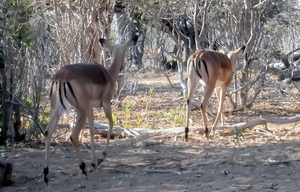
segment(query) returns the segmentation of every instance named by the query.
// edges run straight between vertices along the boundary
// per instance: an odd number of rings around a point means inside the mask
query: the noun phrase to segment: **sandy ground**
[[[268,124],[271,135],[265,135],[257,132],[253,129],[244,131],[242,139],[237,143],[234,135],[221,131],[216,134],[213,140],[206,140],[202,133],[191,131],[190,139],[187,143],[183,141],[183,135],[176,135],[172,134],[164,135],[159,134],[143,136],[137,138],[117,139],[111,140],[108,156],[97,173],[89,172],[89,179],[85,177],[79,170],[77,157],[69,141],[65,142],[64,138],[69,136],[69,132],[58,130],[51,147],[49,175],[51,186],[46,187],[43,181],[44,151],[44,142],[19,143],[13,147],[0,148],[0,156],[13,164],[13,186],[0,188],[0,192],[29,191],[54,191],[58,192],[89,191],[130,191],[222,191],[226,192],[231,191],[300,191],[299,177],[300,173],[300,150],[299,136],[300,126],[292,124]],[[160,74],[143,74],[138,83],[139,87],[137,93],[124,99],[123,103],[130,103],[130,118],[124,108],[115,106],[114,113],[125,124],[132,127],[146,127],[159,129],[184,125],[184,111],[176,74],[171,75],[171,80],[176,88],[171,88],[164,76]],[[276,93],[276,85],[266,87],[251,109],[235,113],[226,113],[226,123],[230,124],[250,120],[260,115],[285,116],[291,116],[299,114],[299,103],[296,98],[282,96]],[[89,135],[87,131],[83,135],[81,148],[89,170],[91,170],[90,161],[90,152]],[[193,111],[194,127],[201,128],[202,124],[199,111]],[[104,146],[104,139],[96,137],[97,144],[96,153],[99,157]],[[96,121],[104,120],[105,118],[96,113]],[[150,95],[149,90],[151,86],[155,87],[154,93]],[[257,127],[263,129],[262,125]]]

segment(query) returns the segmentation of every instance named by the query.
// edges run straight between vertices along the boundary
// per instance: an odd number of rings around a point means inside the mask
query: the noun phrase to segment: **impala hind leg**
[[[107,155],[108,145],[109,147],[109,142],[111,135],[113,127],[113,122],[112,117],[111,106],[110,102],[108,103],[103,102],[102,105],[104,112],[109,121],[109,128],[107,133],[107,137],[105,145],[105,147],[102,153],[103,157],[102,160],[100,157],[97,161],[97,164],[98,166],[103,162]]]
[[[227,90],[227,86],[224,86],[220,88],[219,93],[219,103],[217,115],[213,125],[211,128],[211,130],[209,136],[212,137],[213,137],[214,133],[214,129],[216,126],[220,116],[221,115],[222,126],[223,126],[224,123],[222,122],[225,120],[222,120],[224,118],[223,115],[223,105],[225,97],[226,92]]]
[[[201,107],[201,113],[203,122],[205,129],[205,133],[208,140],[209,138],[207,123],[206,112],[207,105],[214,89],[213,86],[208,86],[210,85],[206,86],[205,86],[203,99],[202,100],[201,105],[200,109]]]
[[[221,101],[220,98],[221,100],[220,93],[221,88],[215,88],[216,97],[217,97],[218,104],[220,104]],[[223,109],[221,112],[221,125],[224,126],[224,118]]]
[[[79,147],[79,136],[80,132],[82,129],[84,125],[88,113],[77,110],[77,114],[75,127],[73,129],[71,134],[70,139],[76,152],[77,156],[79,160],[79,166],[82,171],[82,173],[86,175],[87,178],[86,166],[83,160],[82,154]]]
[[[98,172],[98,166],[96,166],[95,149],[94,134],[95,136],[95,129],[93,117],[93,113],[92,109],[91,109],[88,116],[89,126],[90,131],[91,145],[91,164],[94,169],[94,171]]]
[[[45,133],[45,164],[43,173],[44,175],[44,181],[48,186],[48,181],[49,181],[48,177],[49,169],[49,154],[50,144],[52,137],[53,134],[56,128],[60,115],[58,110],[53,110],[52,108],[50,115],[50,121],[46,132]]]
[[[186,103],[187,101],[186,112],[186,118],[185,135],[185,142],[189,141],[188,140],[189,124],[189,120],[191,109],[191,104],[193,96],[194,95],[198,85],[198,80],[193,79],[189,78],[188,79],[187,86],[188,84],[187,91],[187,99]]]

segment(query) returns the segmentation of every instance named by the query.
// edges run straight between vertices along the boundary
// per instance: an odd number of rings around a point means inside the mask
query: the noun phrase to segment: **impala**
[[[101,45],[109,50],[112,55],[112,63],[108,71],[103,65],[82,63],[63,66],[52,78],[52,83],[50,93],[50,101],[51,105],[50,120],[45,136],[45,155],[44,180],[46,184],[48,184],[48,180],[47,176],[49,172],[49,149],[52,136],[56,128],[59,119],[63,112],[67,112],[70,104],[74,107],[77,114],[75,127],[72,130],[70,138],[79,160],[79,166],[83,173],[87,176],[86,167],[79,146],[79,134],[84,125],[86,118],[88,118],[91,141],[91,159],[93,168],[96,170],[101,163],[106,157],[106,153],[108,148],[110,136],[113,128],[113,123],[111,109],[111,100],[114,94],[115,83],[117,82],[119,72],[124,68],[124,62],[125,52],[132,46],[136,44],[138,36],[135,36],[124,44],[113,44],[108,40],[100,38],[99,40]],[[97,165],[96,167],[95,151],[94,136],[95,132],[92,107],[102,107],[109,122],[109,127],[105,147],[102,153],[103,157],[97,160]]]
[[[191,108],[191,101],[199,83],[200,82],[204,86],[203,93],[203,98],[201,104],[201,110],[203,123],[205,128],[205,133],[207,138],[214,136],[214,129],[221,114],[221,120],[222,126],[224,126],[223,105],[227,88],[231,81],[234,73],[236,69],[236,62],[238,57],[242,55],[245,49],[245,45],[239,49],[235,51],[231,51],[226,55],[223,53],[211,50],[207,50],[203,49],[197,51],[190,55],[187,62],[188,81],[187,82],[187,99],[186,118],[185,137],[185,141],[189,140],[188,139],[189,125],[189,120]],[[216,118],[211,128],[210,134],[208,134],[207,122],[206,115],[206,107],[214,89],[216,94],[219,104]]]
[[[145,63],[147,60],[150,64],[150,66],[153,65],[153,68],[159,68],[160,59],[161,55],[161,49],[160,47],[156,49],[149,49],[145,52],[144,57]]]

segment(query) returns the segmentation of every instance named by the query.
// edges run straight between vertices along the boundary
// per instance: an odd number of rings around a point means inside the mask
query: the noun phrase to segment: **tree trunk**
[[[11,163],[6,163],[1,160],[0,163],[0,189],[3,186],[8,186],[12,184],[11,178],[12,174],[12,170],[13,166]]]
[[[143,66],[142,60],[144,51],[144,45],[146,34],[146,29],[142,29],[141,33],[140,31],[139,40],[140,40],[134,48],[134,52],[133,56],[134,54],[133,60],[132,62],[136,65],[138,69],[141,69]]]
[[[2,76],[3,82],[1,86],[1,93],[2,117],[2,123],[1,132],[0,141],[0,145],[5,145],[6,143],[7,137],[7,133],[9,122],[7,118],[8,116],[6,107],[8,106],[4,104],[7,98],[6,87],[6,77],[4,68],[3,67],[0,71]]]
[[[17,106],[14,106],[14,127],[13,125],[14,129],[14,140],[18,142],[19,138],[20,140],[20,135],[21,119],[20,108],[17,104]]]
[[[186,82],[184,82],[183,73],[183,64],[181,60],[179,60],[177,61],[178,67],[178,73],[181,87],[182,87],[183,94],[184,98],[187,93],[187,89]],[[182,53],[181,48],[179,48],[176,55],[177,58],[182,58]],[[180,45],[181,41],[181,37],[179,35],[178,39],[178,43],[176,44]]]

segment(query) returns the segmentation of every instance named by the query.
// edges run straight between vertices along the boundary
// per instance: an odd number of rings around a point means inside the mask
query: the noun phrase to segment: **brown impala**
[[[45,146],[45,156],[44,179],[45,183],[48,184],[48,180],[47,176],[49,172],[49,152],[50,142],[57,125],[60,115],[69,109],[69,104],[71,104],[75,109],[77,113],[76,122],[71,134],[70,139],[76,151],[79,162],[79,166],[83,173],[87,176],[86,167],[79,146],[79,134],[84,125],[86,118],[88,118],[91,138],[91,149],[92,165],[96,170],[99,164],[105,159],[113,124],[111,109],[111,100],[114,94],[115,86],[119,73],[124,67],[124,62],[125,52],[132,46],[136,44],[138,36],[135,36],[124,44],[112,44],[107,40],[102,38],[99,40],[102,46],[107,48],[112,53],[112,63],[108,71],[103,65],[83,63],[68,65],[64,66],[53,76],[50,95],[51,108],[50,117],[50,122],[46,131]],[[107,136],[105,148],[103,152],[103,159],[99,158],[96,166],[94,135],[95,133],[92,107],[103,107],[104,112],[109,121],[109,128]]]
[[[221,114],[221,120],[222,126],[224,126],[223,105],[227,88],[231,81],[234,73],[236,69],[236,61],[238,57],[242,55],[245,49],[245,45],[239,49],[235,51],[231,51],[226,55],[220,52],[209,50],[202,49],[195,52],[189,56],[187,63],[188,80],[187,83],[187,101],[186,118],[185,137],[185,141],[189,140],[188,139],[189,125],[189,120],[191,104],[191,101],[195,92],[199,82],[204,86],[203,98],[202,100],[201,107],[202,117],[205,129],[206,137],[213,136],[216,125]],[[206,107],[214,89],[219,103],[218,110],[216,118],[211,128],[210,134],[208,134],[207,122],[206,115]]]

